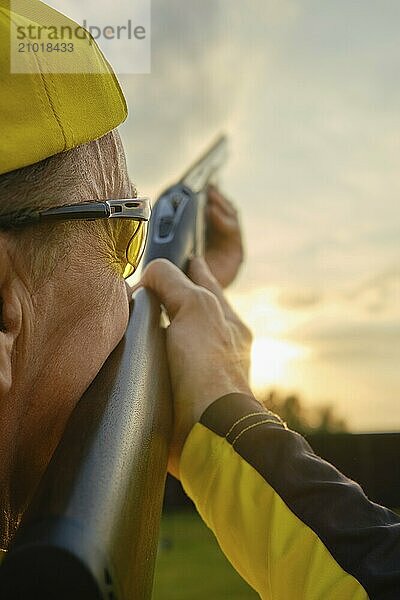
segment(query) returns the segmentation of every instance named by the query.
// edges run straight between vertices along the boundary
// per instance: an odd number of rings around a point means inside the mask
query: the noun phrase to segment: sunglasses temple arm
[[[41,221],[58,221],[81,220],[92,220],[109,218],[110,212],[108,205],[104,202],[97,202],[89,203],[50,208],[39,212],[39,217]]]

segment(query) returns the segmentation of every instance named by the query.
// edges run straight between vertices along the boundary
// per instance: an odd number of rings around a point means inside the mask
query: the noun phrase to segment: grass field
[[[165,514],[162,519],[160,541],[156,569],[154,593],[152,600],[259,600],[259,596],[247,585],[233,569],[220,550],[212,534],[195,512],[188,510]]]

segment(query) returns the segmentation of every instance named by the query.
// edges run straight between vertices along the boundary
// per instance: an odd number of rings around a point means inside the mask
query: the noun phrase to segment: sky
[[[354,430],[391,430],[400,428],[400,210],[399,206],[400,108],[400,48],[399,41],[400,7],[398,0],[278,0],[253,0],[247,3],[236,0],[153,0],[151,7],[151,74],[119,76],[130,108],[130,117],[121,129],[131,174],[141,193],[157,196],[222,130],[230,137],[230,160],[221,177],[221,187],[239,208],[246,242],[246,262],[228,297],[255,333],[253,381],[256,388],[265,386],[298,392],[309,405],[331,402]]]

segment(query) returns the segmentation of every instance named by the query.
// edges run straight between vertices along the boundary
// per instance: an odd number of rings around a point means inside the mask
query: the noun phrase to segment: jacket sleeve
[[[279,417],[264,409],[254,398],[238,394],[231,394],[216,401],[207,409],[186,440],[180,463],[180,477],[185,490],[195,503],[201,516],[214,533],[224,553],[244,579],[266,600],[366,600],[394,600],[400,598],[400,519],[392,512],[369,501],[358,484],[346,478],[332,466],[314,454],[307,442],[298,434],[287,429]]]

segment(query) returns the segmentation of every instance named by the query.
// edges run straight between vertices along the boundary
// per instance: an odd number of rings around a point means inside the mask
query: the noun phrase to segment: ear
[[[22,326],[22,309],[18,291],[18,280],[16,274],[12,271],[8,254],[4,244],[0,243],[0,398],[9,392],[12,384],[12,368],[13,348]]]

